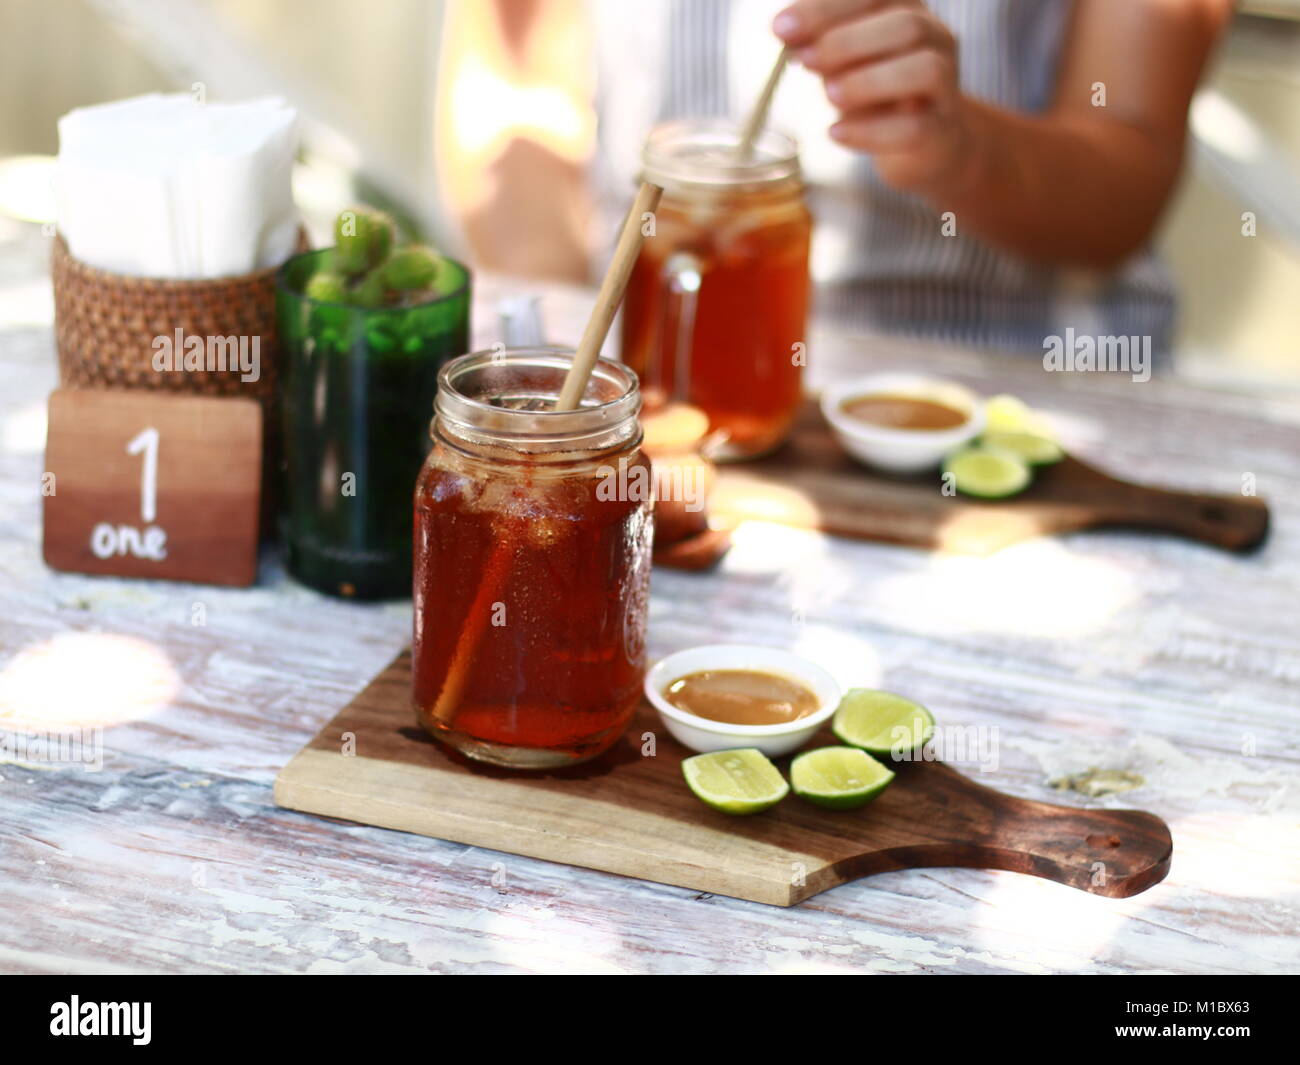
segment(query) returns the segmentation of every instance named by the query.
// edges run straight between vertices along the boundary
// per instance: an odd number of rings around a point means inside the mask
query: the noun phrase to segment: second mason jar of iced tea
[[[432,429],[433,443],[415,492],[413,694],[417,719],[431,734],[472,758],[514,768],[545,769],[579,762],[601,753],[619,738],[640,699],[644,662],[651,528],[650,469],[640,450],[640,395],[636,375],[623,365],[599,359],[578,410],[553,410],[572,356],[559,348],[480,352],[451,361],[441,373]]]
[[[664,187],[653,236],[645,240],[627,291],[623,320],[623,357],[641,376],[647,398],[681,400],[703,409],[709,418],[715,457],[729,459],[753,458],[778,446],[787,435],[799,407],[809,296],[810,215],[805,205],[795,142],[777,132],[763,131],[748,157],[737,156],[738,129],[723,122],[690,120],[662,124],[652,132],[643,151],[644,178]]]

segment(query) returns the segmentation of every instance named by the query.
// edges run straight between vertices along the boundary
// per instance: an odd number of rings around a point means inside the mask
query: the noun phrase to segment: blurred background
[[[212,100],[277,94],[294,103],[303,117],[303,148],[294,191],[315,240],[326,243],[330,216],[354,196],[381,204],[434,243],[483,267],[528,276],[582,282],[590,271],[593,225],[581,196],[595,139],[589,0],[211,0],[0,0],[0,241],[31,243],[53,211],[49,183],[58,117],[75,107],[151,91],[188,91],[198,83]],[[1300,0],[1245,0],[1193,109],[1190,167],[1157,239],[1181,286],[1182,308],[1176,374],[1225,387],[1300,387]],[[0,324],[46,325],[53,318],[47,284],[0,291]],[[498,194],[507,176],[544,173],[535,198]],[[524,216],[545,237],[522,251],[509,237]],[[1258,236],[1242,240],[1241,213],[1250,210],[1258,216]],[[520,20],[535,20],[524,48],[509,33]]]

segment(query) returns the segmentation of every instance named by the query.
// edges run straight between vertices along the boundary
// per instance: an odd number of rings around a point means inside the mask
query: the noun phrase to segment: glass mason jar
[[[801,401],[801,376],[809,299],[809,254],[812,218],[805,204],[796,144],[775,131],[762,131],[747,162],[735,160],[739,131],[730,124],[707,119],[666,122],[652,131],[643,150],[644,178],[664,187],[653,236],[645,240],[630,279],[623,312],[622,358],[640,374],[648,405],[673,399],[701,407],[711,420],[711,457],[727,460],[753,458],[777,447],[788,434]]]
[[[289,572],[302,583],[329,594],[366,599],[404,597],[411,591],[411,493],[428,448],[428,420],[443,365],[469,348],[470,276],[465,266],[452,262],[445,290],[438,298],[411,305],[371,308],[313,300],[303,294],[303,287],[330,249],[299,255],[284,265],[277,280],[277,310],[285,368],[282,391],[284,466],[281,519]]]
[[[520,769],[549,769],[593,758],[619,739],[641,697],[651,551],[650,468],[640,451],[639,388],[635,374],[621,364],[599,359],[579,410],[553,411],[573,352],[553,347],[472,353],[450,362],[440,374],[430,450],[415,490],[413,698],[417,719],[432,735],[474,759]]]

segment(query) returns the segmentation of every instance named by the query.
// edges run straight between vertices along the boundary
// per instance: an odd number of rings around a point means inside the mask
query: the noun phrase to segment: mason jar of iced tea
[[[618,740],[640,699],[651,554],[651,469],[640,451],[638,380],[626,366],[599,359],[579,409],[553,410],[573,355],[563,349],[539,348],[474,353],[451,361],[441,372],[431,432],[433,442],[415,491],[413,695],[417,719],[433,736],[477,760],[520,769],[550,769],[594,757]]]
[[[622,332],[623,359],[640,374],[648,403],[674,399],[696,405],[709,415],[713,456],[724,460],[756,457],[778,446],[788,433],[799,407],[809,293],[810,213],[805,205],[796,144],[774,130],[761,132],[749,157],[738,159],[739,129],[723,122],[692,120],[666,123],[654,128],[643,150],[644,178],[664,187],[653,235],[644,241],[625,298]]]

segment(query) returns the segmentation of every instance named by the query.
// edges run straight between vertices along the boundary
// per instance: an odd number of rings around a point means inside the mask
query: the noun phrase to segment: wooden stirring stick
[[[626,287],[634,263],[644,238],[642,227],[643,216],[657,207],[663,189],[650,183],[643,183],[625,221],[611,262],[603,281],[593,310],[555,406],[560,411],[577,409]],[[431,713],[434,718],[449,724],[461,700],[465,683],[494,602],[499,600],[511,570],[510,555],[521,537],[503,534],[498,539],[481,576],[479,587],[471,604],[449,663],[446,677]]]
[[[588,381],[624,293],[632,269],[644,238],[642,227],[644,214],[655,211],[662,194],[662,188],[647,182],[643,182],[623,226],[614,254],[599,291],[596,302],[555,406],[560,411],[576,409],[579,405]]]
[[[736,152],[736,159],[742,162],[747,161],[752,154],[755,140],[765,125],[774,93],[788,63],[790,50],[788,45],[782,48],[759,97],[750,113],[744,126]]]

